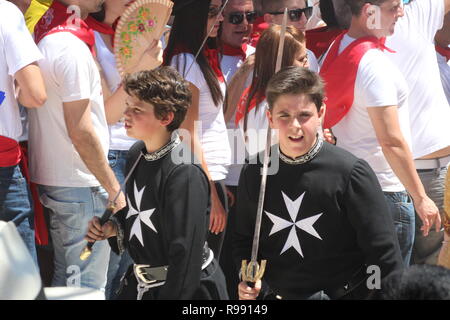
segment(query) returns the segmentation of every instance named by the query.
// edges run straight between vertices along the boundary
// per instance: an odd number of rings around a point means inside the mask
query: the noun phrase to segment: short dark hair
[[[430,265],[423,264],[425,265],[414,265],[400,272],[395,272],[382,281],[380,292],[373,297],[373,299],[388,300],[450,300],[450,270],[440,266]]]
[[[292,94],[302,94],[307,95],[316,106],[318,112],[323,104],[324,96],[324,85],[322,80],[318,74],[307,69],[308,68],[290,66],[282,69],[273,76],[269,82],[266,90],[266,94],[269,110],[272,110],[276,101],[281,95]]]
[[[182,78],[180,74],[172,67],[161,67],[156,69],[148,71],[142,71],[127,75],[124,80],[124,88],[128,95],[136,97],[140,100],[153,105],[155,117],[160,120],[165,118],[172,111],[174,115],[174,119],[166,128],[170,133],[178,128],[184,120],[188,107],[191,105],[192,97],[188,82]]]
[[[359,16],[364,5],[367,3],[380,6],[382,4],[388,0],[345,0],[345,1],[350,8],[351,11],[353,16]]]

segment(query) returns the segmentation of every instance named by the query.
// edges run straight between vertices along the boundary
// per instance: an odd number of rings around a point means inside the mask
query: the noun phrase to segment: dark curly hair
[[[160,120],[165,118],[171,111],[174,115],[174,120],[166,127],[169,133],[179,128],[185,117],[188,107],[191,105],[192,97],[188,82],[182,78],[180,74],[172,67],[161,67],[156,69],[148,71],[142,71],[127,75],[124,80],[124,89],[130,96],[134,96],[140,100],[153,105],[155,117]]]

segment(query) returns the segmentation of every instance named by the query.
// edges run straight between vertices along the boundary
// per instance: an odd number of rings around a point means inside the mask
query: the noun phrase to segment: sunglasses
[[[213,7],[209,7],[208,16],[208,18],[212,18],[218,16],[222,9],[222,6],[211,6]]]
[[[249,24],[253,23],[256,19],[256,15],[257,17],[256,11],[250,11],[243,13],[244,12],[240,12],[230,13],[228,16],[228,22],[234,25],[238,25],[242,23],[244,20],[244,16]]]
[[[304,13],[306,18],[309,19],[312,15],[313,7],[305,7],[307,8],[298,9],[294,9],[288,10],[288,15],[290,20],[293,22],[299,21],[301,18],[302,13]],[[269,12],[269,14],[276,15],[284,14],[284,12]]]

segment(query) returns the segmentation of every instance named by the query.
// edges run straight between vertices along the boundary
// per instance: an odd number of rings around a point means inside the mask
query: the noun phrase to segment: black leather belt
[[[168,268],[167,264],[166,266],[153,267],[149,265],[139,264],[134,264],[133,267],[134,274],[136,278],[138,283],[137,288],[138,295],[137,296],[137,300],[141,300],[144,293],[150,289],[156,287],[164,285],[167,277]],[[203,260],[202,265],[202,271],[209,266],[214,258],[213,252],[208,246],[207,242],[205,242],[202,256]]]

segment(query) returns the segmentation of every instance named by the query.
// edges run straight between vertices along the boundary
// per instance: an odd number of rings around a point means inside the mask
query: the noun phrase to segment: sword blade
[[[266,143],[264,154],[263,164],[260,189],[258,200],[257,212],[255,224],[255,229],[252,248],[251,259],[252,262],[257,262],[257,258],[259,247],[260,233],[264,204],[266,187],[268,168],[270,154],[271,144],[271,129],[269,125],[267,132]],[[279,44],[276,64],[275,69],[275,73],[279,71],[281,68],[282,61],[284,49],[285,36],[287,24],[288,11],[286,7],[284,12]]]

